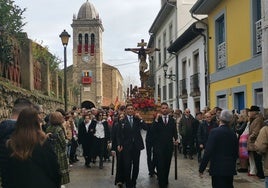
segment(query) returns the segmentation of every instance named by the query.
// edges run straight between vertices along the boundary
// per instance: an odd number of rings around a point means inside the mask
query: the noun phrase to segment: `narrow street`
[[[74,164],[70,169],[71,182],[65,187],[70,188],[94,188],[98,187],[103,188],[114,188],[114,176],[111,175],[111,170],[112,162],[105,162],[103,170],[98,168],[98,160],[95,165],[92,165],[92,168],[85,168],[83,158],[81,157],[79,162]],[[172,162],[171,167],[169,179],[169,188],[211,188],[211,181],[210,177],[206,171],[203,178],[200,178],[198,172],[198,164],[195,156],[193,160],[187,159],[183,159],[183,155],[178,153],[178,178],[179,179],[175,180],[174,175],[174,157]],[[144,150],[141,152],[140,171],[137,183],[137,188],[157,188],[158,186],[156,177],[151,178],[148,174],[147,166],[146,161],[146,151]],[[264,188],[264,180],[260,180],[255,177],[250,177],[245,173],[239,173],[234,179],[234,188]]]

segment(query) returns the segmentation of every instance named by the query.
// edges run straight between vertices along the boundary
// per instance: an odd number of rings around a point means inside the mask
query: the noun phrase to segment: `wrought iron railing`
[[[223,42],[217,46],[217,69],[221,69],[225,67],[226,67],[226,42]]]
[[[255,24],[256,24],[256,53],[261,53],[262,51],[262,20],[258,20]]]

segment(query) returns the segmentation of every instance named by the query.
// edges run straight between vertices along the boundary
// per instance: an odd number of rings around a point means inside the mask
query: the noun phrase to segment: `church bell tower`
[[[102,34],[104,30],[101,19],[100,20],[99,15],[92,3],[87,0],[80,8],[77,16],[73,15],[73,21],[71,25],[73,29],[73,79],[74,85],[78,85],[80,89],[80,97],[81,103],[87,103],[91,105],[90,107],[95,107],[100,108],[102,104],[103,89],[102,74],[103,55],[102,46]]]

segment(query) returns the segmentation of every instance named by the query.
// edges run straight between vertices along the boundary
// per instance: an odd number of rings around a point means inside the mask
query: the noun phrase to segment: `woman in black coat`
[[[10,157],[8,161],[7,180],[7,188],[19,188],[23,187],[32,188],[59,188],[61,178],[57,158],[45,134],[42,130],[40,124],[40,120],[38,116],[38,112],[32,108],[27,108],[22,111],[19,116],[16,125],[15,131],[7,142],[7,146],[10,152]]]

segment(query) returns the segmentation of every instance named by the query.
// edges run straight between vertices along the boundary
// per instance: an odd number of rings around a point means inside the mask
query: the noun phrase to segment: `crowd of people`
[[[268,121],[264,121],[260,108],[254,105],[249,108],[245,108],[239,113],[235,110],[229,111],[216,107],[212,109],[206,108],[202,111],[196,113],[196,117],[193,117],[190,113],[190,109],[185,109],[185,112],[178,111],[180,115],[173,116],[179,118],[178,125],[179,134],[181,138],[182,152],[185,159],[193,159],[193,154],[197,153],[197,159],[200,164],[199,172],[201,178],[209,161],[209,173],[212,178],[212,188],[225,187],[233,188],[233,176],[239,173],[248,173],[248,176],[253,176],[259,179],[265,179],[266,187],[268,188],[268,181],[267,177],[268,173],[268,154],[268,141],[265,130],[267,129]]]
[[[2,121],[0,125],[0,167],[1,183],[3,188],[32,187],[49,187],[62,188],[70,182],[69,167],[78,161],[83,160],[86,168],[90,168],[97,162],[99,169],[104,169],[104,161],[110,161],[111,157],[116,159],[115,185],[118,187],[135,188],[139,174],[140,156],[141,150],[146,149],[148,170],[148,175],[152,177],[157,176],[159,187],[164,188],[168,187],[168,182],[171,160],[175,148],[183,155],[184,160],[194,160],[195,156],[199,166],[199,171],[201,179],[207,167],[212,178],[212,188],[223,188],[233,188],[233,176],[239,173],[247,173],[260,179],[266,179],[266,187],[268,188],[268,121],[264,119],[258,106],[252,106],[239,112],[226,110],[216,107],[212,109],[206,108],[201,111],[195,112],[195,118],[188,107],[183,111],[178,109],[174,110],[170,109],[167,103],[162,103],[159,111],[155,113],[151,123],[145,123],[141,114],[136,111],[132,104],[121,105],[117,110],[111,109],[82,109],[74,107],[71,111],[67,112],[60,108],[45,115],[41,106],[24,98],[20,98],[15,101],[10,119]],[[145,145],[141,132],[142,129],[146,131]],[[78,150],[81,146],[83,159],[78,157]],[[26,168],[28,173],[24,172]]]

